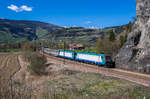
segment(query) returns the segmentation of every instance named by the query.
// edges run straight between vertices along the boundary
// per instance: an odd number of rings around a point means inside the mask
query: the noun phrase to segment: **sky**
[[[32,20],[45,22],[61,26],[65,26],[69,27],[73,26],[84,27],[93,27],[102,28],[112,26],[116,26],[126,24],[133,19],[136,15],[135,0],[0,0],[0,18],[3,18],[17,20]]]

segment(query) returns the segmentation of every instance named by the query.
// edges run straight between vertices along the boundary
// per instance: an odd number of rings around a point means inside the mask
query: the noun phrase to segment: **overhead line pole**
[[[65,55],[65,49],[66,51],[65,47],[66,45],[64,40],[64,57]],[[65,57],[64,59],[64,65],[65,63]]]

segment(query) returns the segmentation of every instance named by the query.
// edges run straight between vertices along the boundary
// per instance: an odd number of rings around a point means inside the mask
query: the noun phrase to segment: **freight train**
[[[68,59],[80,62],[88,63],[93,64],[95,64],[99,66],[103,66],[107,68],[115,68],[115,63],[110,56],[104,54],[88,53],[69,51],[59,50],[53,50],[48,48],[44,48],[43,51],[44,53],[53,55],[59,57]]]

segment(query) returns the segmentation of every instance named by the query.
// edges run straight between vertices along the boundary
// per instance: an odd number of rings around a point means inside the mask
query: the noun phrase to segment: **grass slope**
[[[55,89],[55,93],[64,95],[68,95],[79,96],[83,95],[88,96],[92,96],[97,97],[97,99],[101,98],[104,99],[104,97],[106,97],[110,99],[116,99],[115,97],[119,97],[118,99],[126,99],[127,96],[128,98],[129,99],[142,99],[145,95],[146,99],[150,99],[150,91],[148,90],[147,89],[135,84],[128,81],[123,80],[114,78],[106,77],[102,75],[91,73],[79,73],[77,74],[66,77],[57,79],[52,81],[46,82],[45,81],[45,85],[49,88]]]

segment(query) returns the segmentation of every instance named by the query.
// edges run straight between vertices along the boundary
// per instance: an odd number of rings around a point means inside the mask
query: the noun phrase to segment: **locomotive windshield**
[[[107,62],[111,62],[112,60],[111,56],[107,56],[105,57]]]

